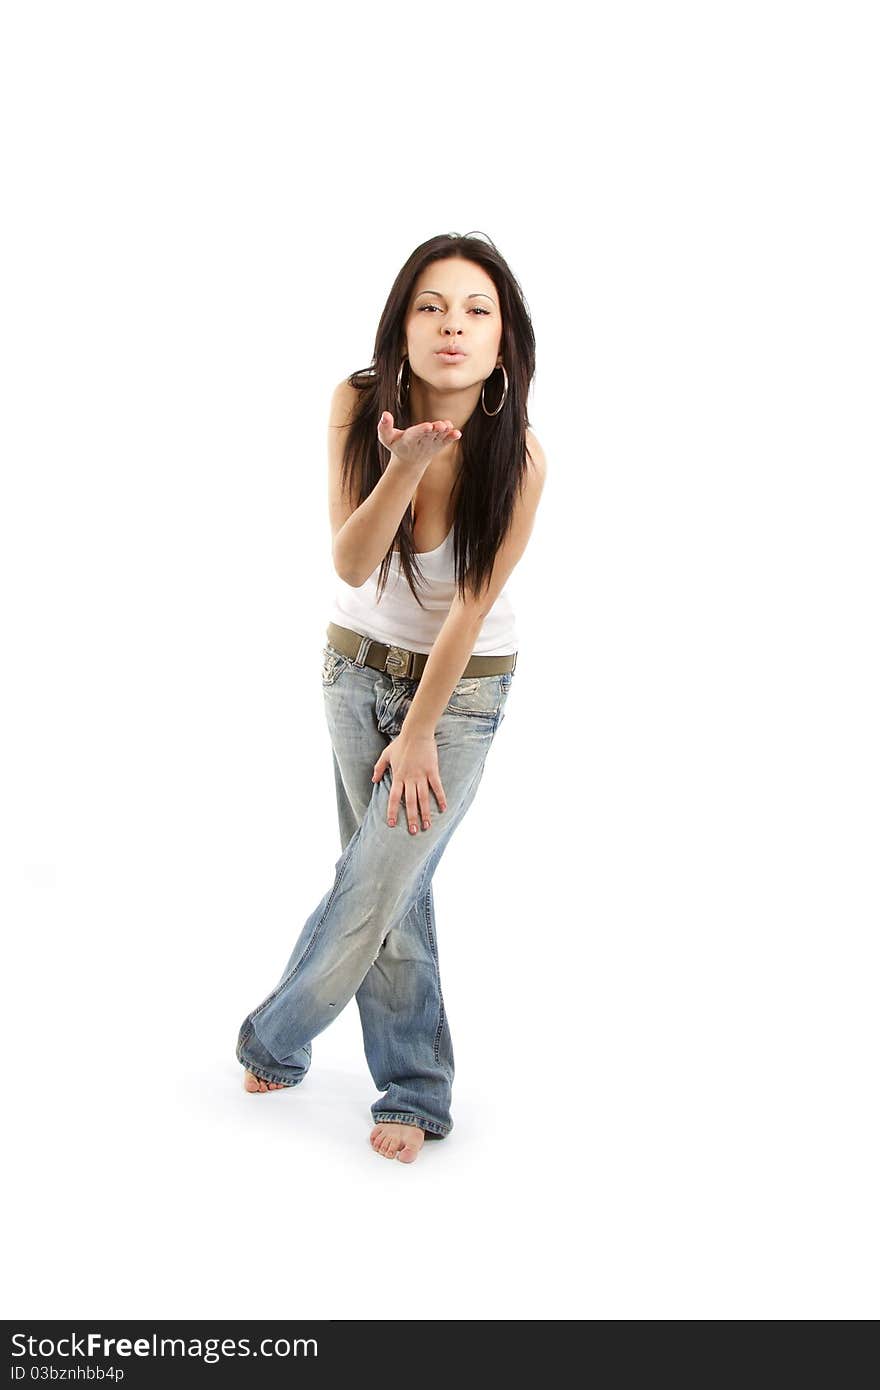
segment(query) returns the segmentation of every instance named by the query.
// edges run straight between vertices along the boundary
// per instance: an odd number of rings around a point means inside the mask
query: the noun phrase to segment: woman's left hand
[[[424,830],[430,829],[429,785],[433,790],[440,810],[446,811],[446,800],[440,776],[437,749],[434,734],[411,734],[403,731],[400,736],[389,743],[373,767],[372,782],[380,781],[387,766],[392,769],[392,783],[388,808],[388,826],[396,825],[400,799],[404,796],[410,833],[417,833],[420,809]]]

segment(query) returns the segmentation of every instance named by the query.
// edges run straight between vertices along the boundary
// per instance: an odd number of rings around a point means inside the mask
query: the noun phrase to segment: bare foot
[[[245,1089],[250,1092],[264,1092],[268,1090],[281,1089],[288,1088],[286,1083],[276,1083],[256,1077],[250,1070],[245,1071],[244,1085]]]
[[[394,1122],[381,1122],[376,1124],[370,1134],[369,1141],[376,1152],[389,1159],[397,1159],[406,1163],[414,1162],[424,1142],[424,1131],[417,1126]]]

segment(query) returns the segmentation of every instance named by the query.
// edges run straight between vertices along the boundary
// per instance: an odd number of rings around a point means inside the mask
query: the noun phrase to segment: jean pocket
[[[453,690],[445,712],[448,714],[493,721],[498,717],[506,694],[507,687],[501,683],[507,680],[509,672],[500,676],[464,677]]]
[[[332,686],[338,680],[342,673],[350,663],[349,659],[327,643],[322,650],[322,683],[325,688]]]
[[[496,729],[500,726],[505,717],[505,707],[513,679],[513,672],[504,673],[499,677],[501,690],[500,707]]]

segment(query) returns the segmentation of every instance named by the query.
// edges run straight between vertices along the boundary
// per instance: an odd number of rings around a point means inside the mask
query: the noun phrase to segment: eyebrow
[[[420,292],[416,297],[417,298],[424,294],[430,294],[435,295],[438,297],[444,297],[441,292],[427,289]],[[486,297],[493,303],[492,297],[481,292],[477,292],[466,296],[468,299],[476,297]]]

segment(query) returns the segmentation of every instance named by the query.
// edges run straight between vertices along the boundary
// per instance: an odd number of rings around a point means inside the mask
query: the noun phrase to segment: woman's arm
[[[546,460],[541,447],[531,431],[527,431],[530,460],[526,483],[517,503],[510,529],[497,552],[489,585],[477,599],[470,595],[463,601],[457,592],[426,663],[408,713],[402,725],[401,736],[411,733],[432,735],[469,660],[484,620],[524,553],[533,528],[536,513],[546,476]]]
[[[439,422],[420,424],[403,431],[395,429],[391,415],[387,413],[382,425],[377,424],[380,439],[389,439],[389,448],[398,444],[408,456],[403,458],[392,452],[386,467],[370,494],[359,506],[353,507],[347,491],[342,488],[343,454],[357,390],[346,381],[339,384],[333,393],[328,430],[329,477],[329,503],[334,568],[342,580],[354,588],[363,585],[383,559],[392,543],[419,482],[434,456],[458,431],[441,427]]]

